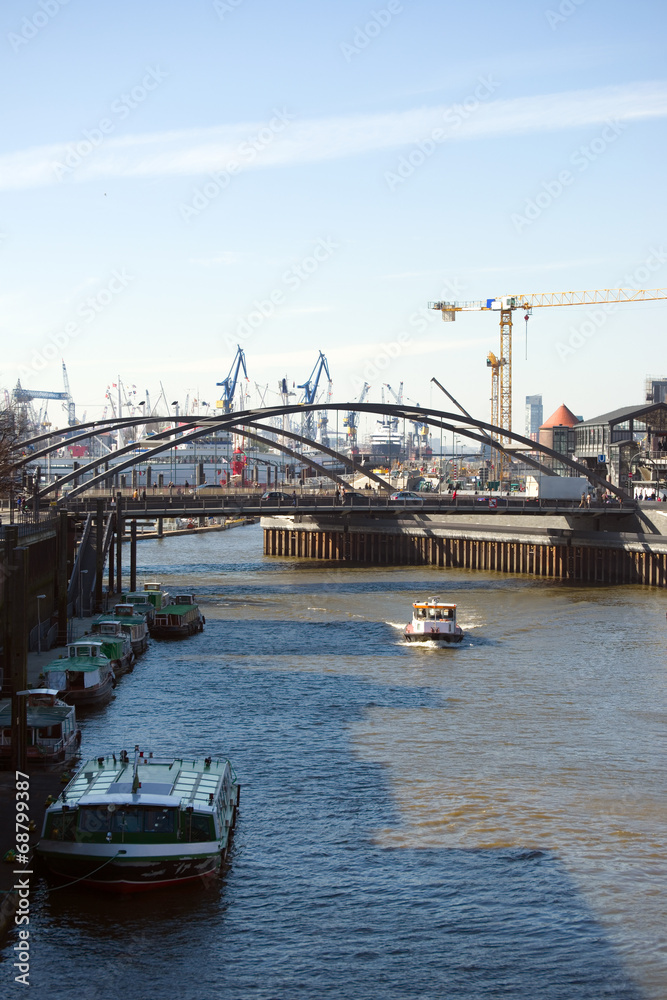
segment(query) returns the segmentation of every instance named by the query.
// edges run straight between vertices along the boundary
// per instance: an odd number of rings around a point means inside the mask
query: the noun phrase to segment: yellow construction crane
[[[620,288],[580,291],[540,293],[523,293],[503,296],[491,299],[465,302],[430,302],[429,308],[441,311],[443,321],[454,322],[457,312],[490,311],[499,313],[500,323],[500,348],[499,357],[489,351],[486,365],[491,368],[492,382],[492,408],[491,423],[505,431],[512,431],[512,313],[516,310],[523,310],[527,320],[530,316],[533,308],[545,307],[637,302],[667,299],[667,288],[641,290]],[[499,480],[503,479],[504,457],[500,452],[498,458]],[[509,445],[509,439],[501,435],[496,435],[499,445]]]

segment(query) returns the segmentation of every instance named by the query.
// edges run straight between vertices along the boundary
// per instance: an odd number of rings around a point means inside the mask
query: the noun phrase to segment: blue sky
[[[281,5],[264,0],[5,0],[0,13],[1,74],[4,124],[0,136],[1,385],[61,389],[61,357],[65,359],[79,414],[102,416],[107,385],[120,379],[156,399],[161,381],[168,399],[213,401],[240,342],[246,353],[252,404],[258,401],[255,384],[269,385],[266,402],[276,402],[277,380],[306,381],[321,349],[328,356],[336,400],[356,398],[365,380],[375,400],[386,382],[425,405],[447,402],[429,382],[433,374],[475,414],[489,419],[488,351],[498,352],[498,315],[470,312],[448,325],[426,305],[435,299],[484,299],[508,293],[667,286],[667,242],[663,193],[667,75],[664,56],[667,9],[661,2],[600,0],[442,3],[431,0],[285,0]],[[535,309],[525,359],[523,316],[514,314],[514,428],[522,431],[524,395],[542,392],[546,417],[562,402],[584,417],[643,400],[644,377],[667,375],[664,332],[667,300],[594,311],[587,307]],[[51,420],[62,422],[58,404],[51,404]]]

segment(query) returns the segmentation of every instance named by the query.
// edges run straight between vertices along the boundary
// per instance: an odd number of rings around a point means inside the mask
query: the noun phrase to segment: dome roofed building
[[[581,421],[563,402],[546,421],[540,426],[538,439],[539,443],[571,458],[575,450],[575,436],[574,427]],[[554,460],[553,468],[561,474],[568,475],[569,473],[560,463]]]

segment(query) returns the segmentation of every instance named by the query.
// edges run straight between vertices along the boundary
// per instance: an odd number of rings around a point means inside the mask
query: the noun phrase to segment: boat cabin
[[[31,763],[46,763],[62,761],[71,757],[76,753],[80,736],[76,723],[75,708],[58,699],[58,691],[53,688],[42,688],[17,692],[27,698],[27,756]],[[0,701],[0,759],[8,759],[11,755],[11,700]]]
[[[157,582],[152,582],[144,584],[144,593],[145,599],[149,601],[154,607],[156,611],[159,610],[170,603],[170,597],[168,593],[162,589],[162,584]]]
[[[444,621],[453,621],[456,617],[456,605],[452,604],[413,603],[414,612],[413,616],[417,620]]]

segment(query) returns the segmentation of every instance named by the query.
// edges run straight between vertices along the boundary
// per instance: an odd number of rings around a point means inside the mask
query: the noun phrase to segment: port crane
[[[353,410],[349,410],[343,420],[343,425],[347,427],[348,443],[348,450],[351,455],[355,455],[359,453],[357,441],[358,427],[358,412]],[[364,402],[371,387],[365,382],[358,401],[359,405]]]
[[[327,360],[321,349],[318,359],[307,381],[296,387],[305,391],[301,402],[307,404],[314,404],[322,373],[325,372],[329,383],[332,382],[329,371]],[[302,417],[302,434],[311,440],[315,440],[315,420],[313,411],[309,411]],[[320,422],[321,431],[326,435],[326,421]]]
[[[233,402],[240,371],[242,368],[246,381],[249,381],[247,374],[244,350],[237,344],[237,352],[228,375],[223,381],[215,384],[223,387],[222,399],[217,402],[216,406],[225,413],[230,413],[233,409]]]
[[[68,421],[68,426],[76,425],[75,404],[71,394],[67,372],[64,359],[62,365],[64,391],[60,392],[54,391],[24,389],[21,384],[19,379],[12,395],[15,403],[21,404],[29,406],[34,399],[49,400],[62,400],[67,411]]]
[[[440,311],[444,322],[453,322],[458,312],[490,311],[498,313],[500,321],[500,345],[499,356],[490,351],[486,361],[492,376],[492,406],[491,423],[505,431],[512,431],[512,314],[517,310],[523,311],[525,320],[529,319],[534,308],[638,302],[667,299],[667,288],[652,289],[648,290],[616,288],[576,291],[537,293],[521,293],[482,300],[458,302],[439,301],[429,303],[429,308]],[[498,455],[498,478],[502,481],[507,452],[502,451]],[[509,439],[502,434],[495,434],[498,445],[509,446]]]

